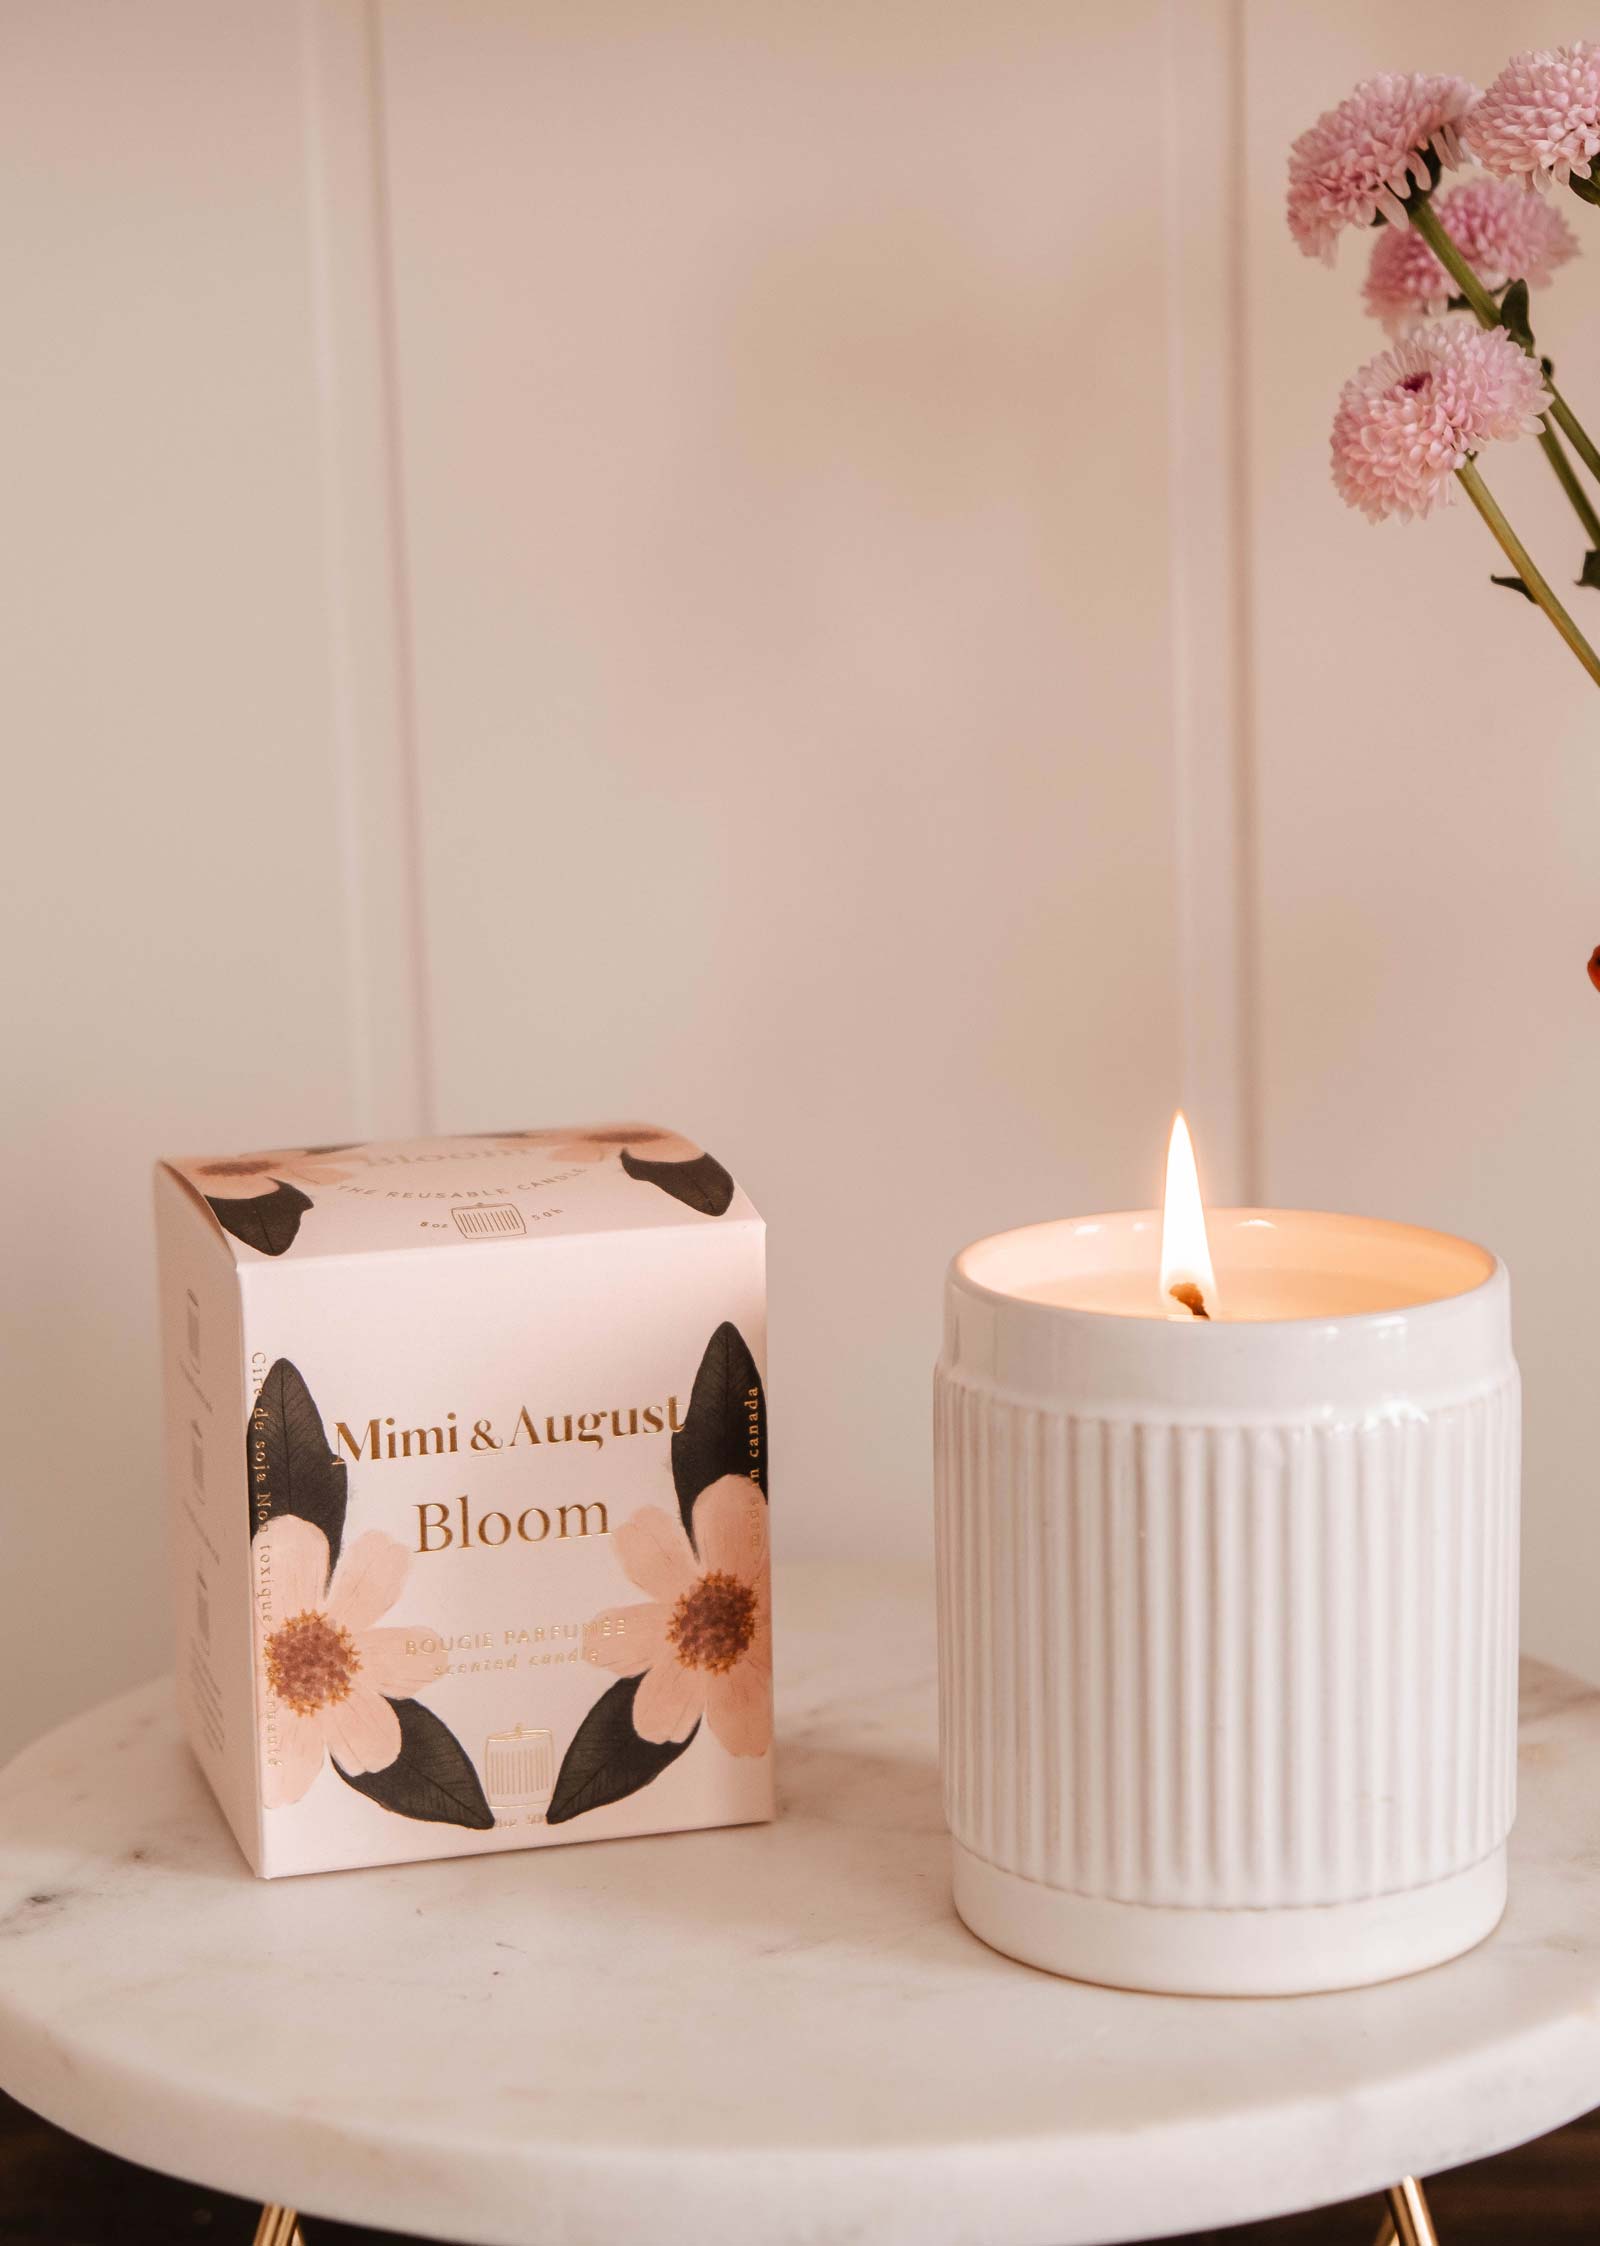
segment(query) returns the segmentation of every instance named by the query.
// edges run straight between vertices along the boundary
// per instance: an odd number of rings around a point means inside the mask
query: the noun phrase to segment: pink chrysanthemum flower
[[[1511,58],[1474,109],[1465,136],[1488,171],[1545,188],[1552,179],[1567,186],[1574,175],[1587,180],[1600,145],[1600,45],[1581,41],[1558,49],[1526,52]]]
[[[1416,189],[1427,190],[1434,176],[1428,158],[1453,168],[1461,154],[1459,128],[1478,94],[1466,79],[1445,75],[1388,73],[1367,80],[1295,141],[1290,151],[1287,211],[1289,230],[1303,252],[1332,263],[1338,234],[1347,226],[1365,227],[1380,215],[1397,224],[1406,222],[1404,199]]]
[[[1331,445],[1333,479],[1342,498],[1373,520],[1427,515],[1435,505],[1454,498],[1453,475],[1484,443],[1535,433],[1548,396],[1538,364],[1501,329],[1486,330],[1460,322],[1437,323],[1373,359],[1344,385],[1334,420]]]
[[[1547,284],[1556,269],[1577,253],[1577,240],[1562,214],[1545,199],[1514,181],[1473,178],[1435,197],[1434,208],[1440,220],[1487,288],[1496,293],[1518,278],[1535,287]],[[1368,308],[1393,335],[1403,335],[1445,311],[1458,290],[1420,234],[1409,226],[1382,229],[1375,240],[1364,296]]]

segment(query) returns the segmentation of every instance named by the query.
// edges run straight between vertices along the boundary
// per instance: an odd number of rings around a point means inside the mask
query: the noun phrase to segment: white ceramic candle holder
[[[1445,1960],[1484,1938],[1504,1910],[1506,1840],[1514,1815],[1520,1411],[1505,1267],[1466,1241],[1371,1220],[1246,1209],[1209,1217],[1221,1293],[1240,1313],[1208,1322],[1164,1316],[1152,1277],[1159,1217],[1122,1215],[1036,1226],[975,1243],[951,1265],[935,1398],[943,1767],[958,1909],[973,1932],[1015,1958],[1082,1979],[1177,1993],[1287,1993],[1376,1982]],[[1262,1316],[1303,1283],[1339,1315]]]

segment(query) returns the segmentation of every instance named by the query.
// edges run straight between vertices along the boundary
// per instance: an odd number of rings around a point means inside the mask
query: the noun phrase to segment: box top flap
[[[291,1255],[297,1259],[431,1248],[755,1219],[758,1213],[718,1160],[695,1142],[660,1126],[635,1123],[600,1124],[273,1150],[233,1156],[168,1157],[162,1165],[200,1195],[240,1265]]]

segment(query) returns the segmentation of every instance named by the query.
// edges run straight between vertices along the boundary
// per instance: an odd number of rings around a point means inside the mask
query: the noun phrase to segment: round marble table
[[[0,1774],[0,2084],[52,2120],[115,2152],[210,2185],[315,2213],[483,2246],[735,2245],[1082,2246],[1242,2221],[1350,2196],[1506,2148],[1600,2103],[1600,1694],[1547,1669],[1527,1672],[1510,1913],[1490,1942],[1456,1963],[1376,1990],[1285,2000],[1176,2000],[1076,1986],[988,1952],[954,1919],[937,1787],[930,1590],[917,1577],[823,1568],[788,1573],[779,1583],[782,1820],[777,1825],[262,1883],[250,1877],[176,1732],[165,1688],[147,1687],[63,1727]]]

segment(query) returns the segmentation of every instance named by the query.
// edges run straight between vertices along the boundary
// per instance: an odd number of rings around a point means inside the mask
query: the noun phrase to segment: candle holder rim
[[[1023,1234],[1040,1234],[1066,1228],[1147,1226],[1159,1237],[1162,1218],[1160,1209],[1094,1212],[1001,1228],[970,1241],[953,1255],[947,1268],[948,1282],[974,1298],[1014,1311],[1096,1328],[1150,1325],[1168,1330],[1218,1334],[1316,1328],[1376,1330],[1387,1321],[1407,1319],[1436,1308],[1481,1300],[1509,1287],[1509,1275],[1503,1259],[1472,1237],[1402,1220],[1337,1210],[1245,1204],[1208,1207],[1206,1217],[1214,1238],[1218,1227],[1277,1220],[1359,1227],[1397,1242],[1404,1236],[1467,1252],[1478,1260],[1482,1274],[1467,1286],[1371,1310],[1297,1313],[1280,1317],[1219,1320],[1164,1318],[1156,1305],[1147,1314],[1050,1301],[991,1284],[973,1275],[968,1260],[997,1242]]]

